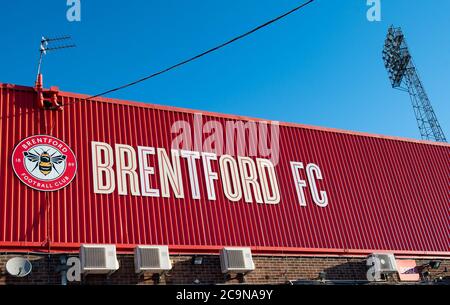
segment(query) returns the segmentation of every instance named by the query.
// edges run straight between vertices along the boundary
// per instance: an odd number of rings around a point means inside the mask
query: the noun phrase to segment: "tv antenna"
[[[391,25],[388,30],[382,54],[384,63],[387,70],[392,87],[409,93],[419,129],[422,139],[429,140],[433,140],[439,142],[447,142],[444,134],[438,121],[427,94],[417,72],[403,34],[400,27],[396,28]]]
[[[40,44],[40,54],[37,74],[40,75],[42,62],[44,55],[46,55],[48,51],[55,51],[57,50],[76,47],[76,45],[74,44],[70,44],[53,46],[49,46],[52,42],[56,42],[70,40],[71,38],[70,36],[66,36],[60,37],[50,38],[42,36]]]
[[[37,102],[39,107],[45,109],[59,109],[59,105],[57,102],[57,90],[52,90],[52,88],[49,90],[43,90],[43,78],[41,72],[43,57],[50,51],[55,51],[63,49],[72,48],[76,46],[73,44],[51,45],[52,43],[70,40],[72,38],[69,36],[65,36],[52,38],[44,37],[44,35],[41,39],[39,51],[40,53],[36,80],[35,85],[35,89],[38,95],[38,99]]]

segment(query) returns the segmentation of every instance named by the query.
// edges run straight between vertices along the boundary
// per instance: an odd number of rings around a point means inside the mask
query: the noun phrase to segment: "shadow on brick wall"
[[[203,256],[203,260],[201,265],[194,265],[191,256],[172,256],[172,269],[159,277],[151,272],[145,272],[142,274],[135,274],[134,260],[133,256],[121,256],[119,259],[120,269],[110,276],[93,274],[82,277],[81,285],[88,285],[107,284],[111,285],[120,284],[134,285],[138,284],[143,285],[174,284],[213,284],[237,281],[240,279],[226,280],[220,269],[220,261],[218,256]]]
[[[177,257],[173,257],[173,266],[171,271],[167,274],[165,279],[167,284],[218,284],[226,282],[225,276],[221,273],[220,264],[220,260],[218,256],[203,256],[202,265],[194,265],[191,257],[187,256]]]
[[[346,262],[329,267],[323,270],[326,272],[326,280],[366,280],[366,275],[367,269],[365,260],[350,260]]]

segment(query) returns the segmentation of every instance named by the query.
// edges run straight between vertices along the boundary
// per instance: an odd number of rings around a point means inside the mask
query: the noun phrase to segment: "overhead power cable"
[[[273,19],[270,20],[256,27],[245,33],[231,39],[219,45],[190,58],[180,62],[176,64],[154,73],[134,81],[112,89],[90,96],[85,99],[91,99],[105,95],[113,92],[118,91],[137,84],[172,70],[177,68],[188,63],[198,59],[208,54],[218,50],[251,34],[271,24],[276,22],[281,19],[299,10],[313,2],[315,0],[310,0],[306,2]],[[70,105],[74,103],[69,103],[62,106]]]

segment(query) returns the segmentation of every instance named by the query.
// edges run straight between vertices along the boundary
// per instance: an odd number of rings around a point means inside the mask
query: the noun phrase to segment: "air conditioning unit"
[[[220,257],[222,273],[227,273],[231,272],[244,273],[251,271],[255,269],[250,248],[227,247],[222,249],[220,253]]]
[[[80,254],[81,272],[85,274],[110,274],[119,269],[119,263],[116,256],[116,246],[114,245],[85,244],[80,246]]]
[[[382,274],[392,273],[397,272],[397,269],[395,257],[393,254],[385,253],[374,253],[370,255],[369,254],[368,261],[370,260],[375,267],[376,268],[374,271],[379,273]],[[374,260],[378,260],[379,264],[373,262]]]
[[[169,255],[169,251],[167,246],[135,246],[135,254],[134,258],[135,262],[135,273],[141,273],[145,271],[151,271],[154,273],[162,273],[160,272],[171,270],[172,266]]]

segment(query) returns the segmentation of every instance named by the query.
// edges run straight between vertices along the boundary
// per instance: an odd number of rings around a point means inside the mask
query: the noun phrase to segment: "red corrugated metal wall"
[[[193,112],[126,104],[86,101],[65,107],[63,111],[43,111],[35,108],[35,92],[26,88],[1,85],[0,115],[1,119],[0,148],[0,248],[14,247],[73,250],[81,243],[113,243],[123,245],[124,249],[135,244],[169,244],[175,249],[196,250],[213,248],[225,245],[251,246],[264,252],[311,251],[326,252],[388,250],[411,253],[436,252],[447,255],[450,247],[449,206],[450,150],[448,145],[436,145],[311,128],[282,124],[280,128],[280,162],[276,169],[282,201],[277,205],[252,204],[226,201],[220,183],[216,182],[217,201],[205,200],[204,176],[199,175],[202,200],[188,199],[190,193],[187,170],[183,165],[186,199],[144,197],[94,194],[92,184],[90,141],[168,148],[172,139],[171,126],[175,120],[193,121]],[[78,159],[78,174],[69,186],[57,192],[45,193],[34,190],[21,183],[14,175],[11,164],[11,155],[14,147],[21,139],[36,134],[50,134],[64,141],[72,148]],[[324,178],[318,185],[328,192],[329,204],[325,209],[313,204],[309,192],[305,192],[308,206],[302,208],[298,203],[289,161],[313,162],[320,166]],[[224,123],[231,117],[203,115],[204,122],[213,119]],[[67,104],[78,99],[75,95],[63,94],[62,101]],[[220,173],[217,163],[213,163],[213,169]]]

